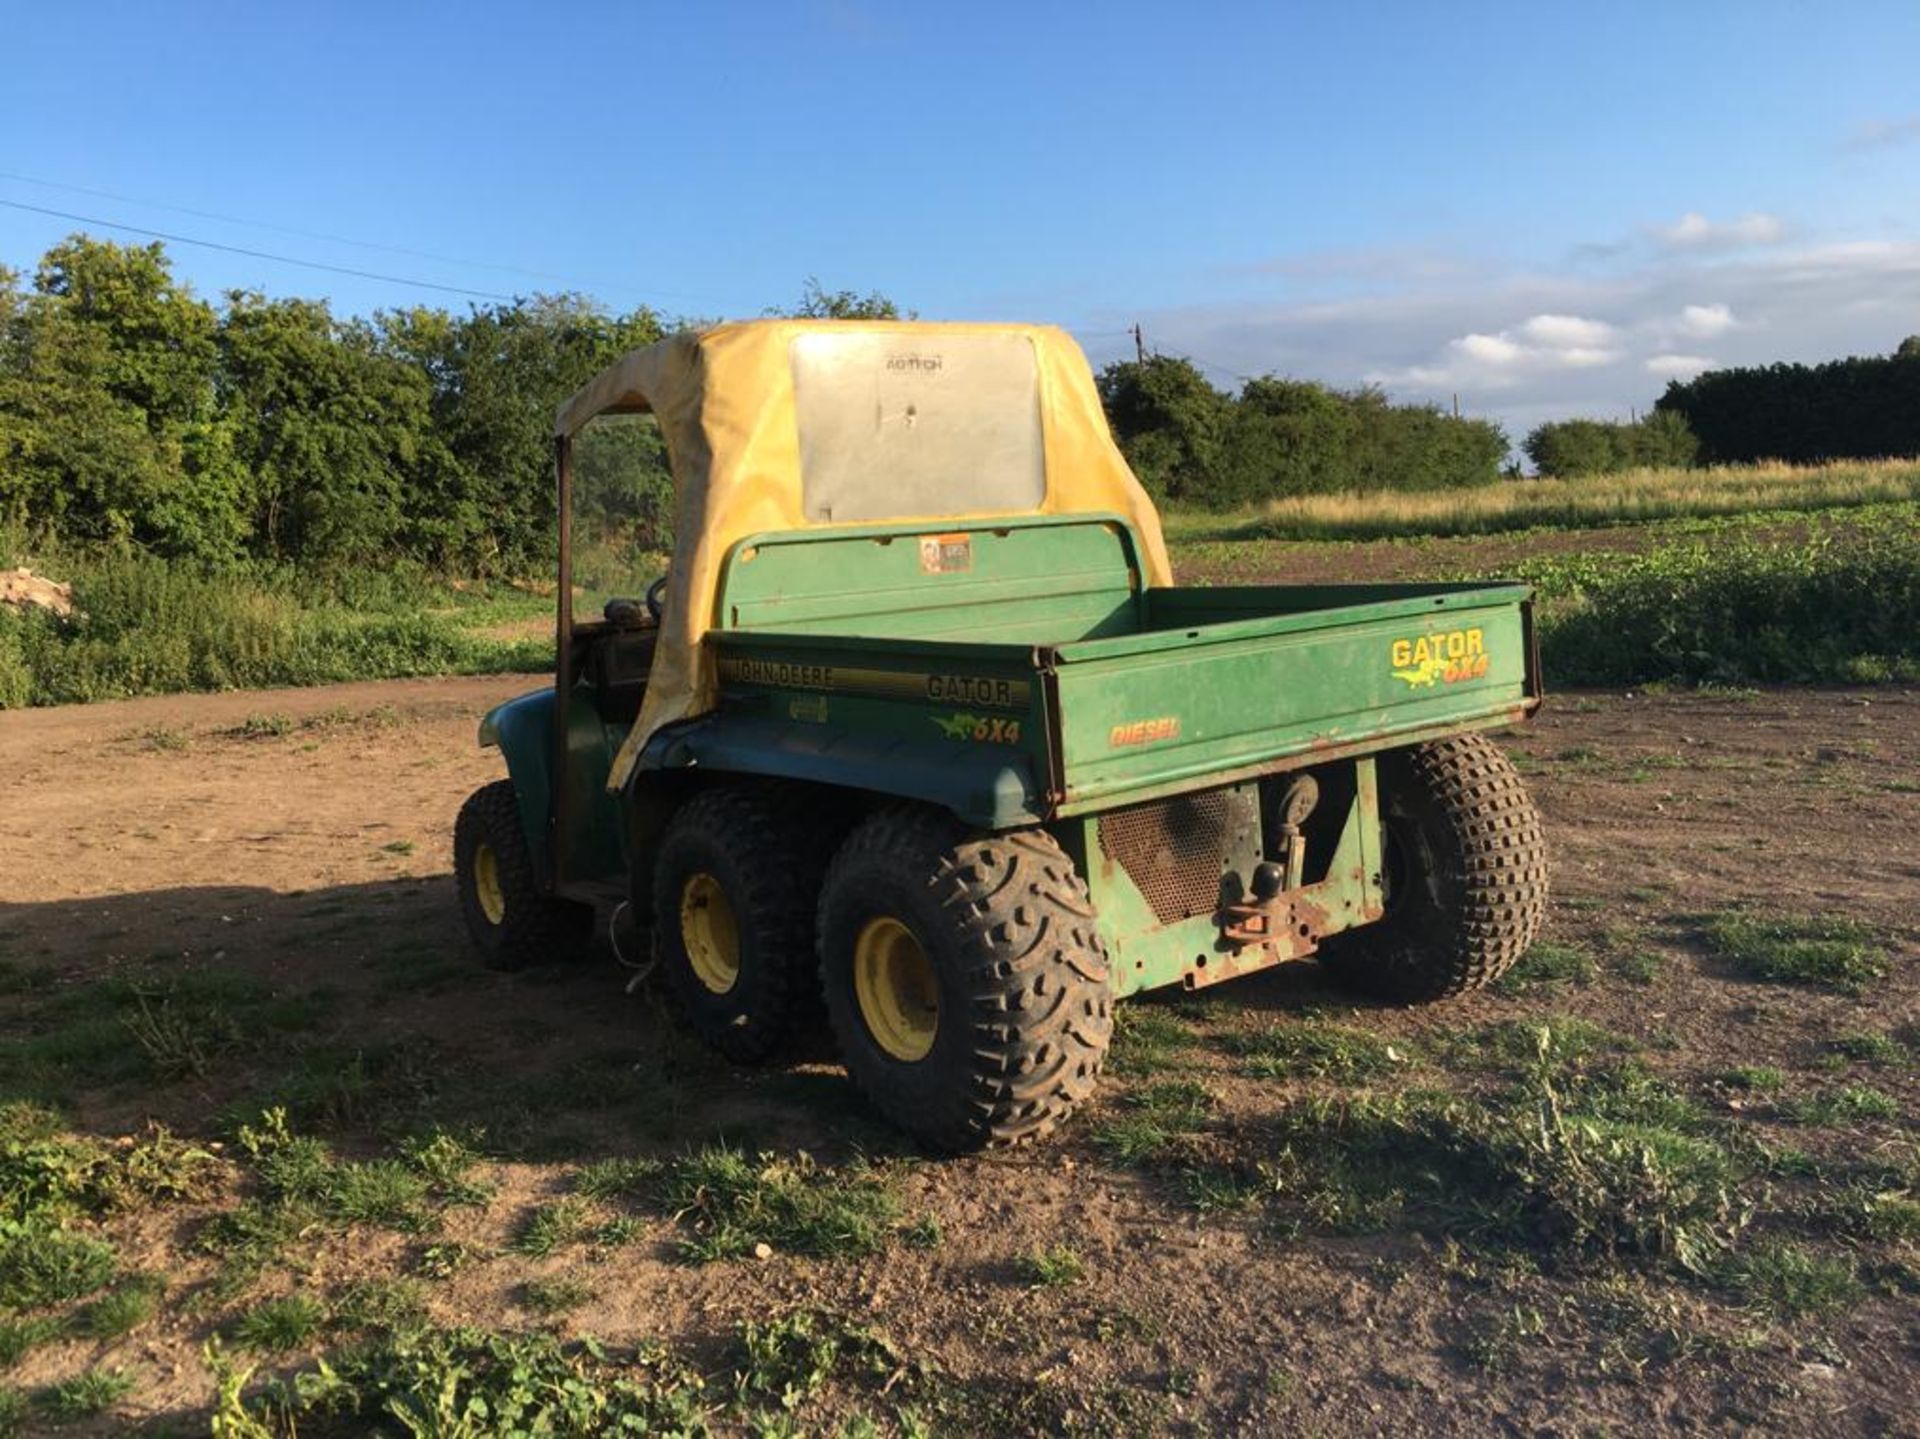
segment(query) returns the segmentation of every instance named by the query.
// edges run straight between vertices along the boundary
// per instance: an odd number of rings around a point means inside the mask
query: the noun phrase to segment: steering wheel
[[[651,584],[646,591],[645,604],[656,625],[660,624],[663,617],[664,597],[668,581],[668,576],[662,576]]]

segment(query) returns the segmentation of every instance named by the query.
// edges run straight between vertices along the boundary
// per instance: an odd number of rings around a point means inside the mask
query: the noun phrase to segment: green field
[[[1528,481],[1445,495],[1347,496],[1288,502],[1259,517],[1170,515],[1167,526],[1176,573],[1187,583],[1285,583],[1300,580],[1524,578],[1539,588],[1546,673],[1551,684],[1910,681],[1920,674],[1920,498],[1920,462],[1819,468],[1649,472],[1584,482]],[[306,573],[267,569],[209,571],[134,553],[69,550],[35,554],[18,542],[0,544],[0,562],[73,582],[76,619],[0,608],[0,708],[83,702],[149,693],[309,685],[349,680],[547,668],[551,603],[534,584],[462,583],[415,571]],[[620,572],[595,589],[643,587],[644,577]]]

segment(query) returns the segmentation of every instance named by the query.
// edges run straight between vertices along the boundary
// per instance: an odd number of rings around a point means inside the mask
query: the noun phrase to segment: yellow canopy
[[[941,526],[1022,514],[1115,513],[1130,521],[1141,540],[1149,585],[1170,584],[1171,574],[1157,515],[1111,437],[1088,364],[1072,338],[1054,326],[771,320],[727,324],[677,335],[621,358],[565,402],[556,413],[556,436],[571,437],[599,413],[649,411],[655,415],[668,448],[676,490],[675,551],[665,598],[663,625],[641,714],[612,766],[609,788],[623,786],[645,741],[663,725],[711,710],[718,688],[713,660],[702,640],[714,621],[722,566],[735,543],[757,533],[853,524]]]

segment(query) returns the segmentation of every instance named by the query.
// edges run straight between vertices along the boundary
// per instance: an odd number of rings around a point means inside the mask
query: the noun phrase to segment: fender
[[[800,725],[770,717],[750,717],[721,713],[656,732],[642,750],[634,777],[684,770],[742,773],[808,781],[927,802],[945,808],[970,825],[997,830],[1033,825],[1043,819],[1044,797],[1026,753],[999,745],[962,746],[824,726]]]
[[[489,711],[481,720],[477,737],[481,746],[500,749],[514,788],[528,847],[543,885],[550,885],[552,875],[548,821],[551,810],[552,729],[555,695],[549,687],[511,698]]]

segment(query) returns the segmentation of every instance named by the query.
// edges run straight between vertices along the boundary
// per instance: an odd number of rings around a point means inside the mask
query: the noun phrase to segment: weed
[[[1722,1073],[1720,1080],[1725,1086],[1757,1093],[1775,1093],[1783,1089],[1787,1082],[1787,1076],[1782,1069],[1772,1066],[1745,1065],[1735,1067]]]
[[[213,1432],[239,1439],[307,1431],[306,1418],[327,1432],[360,1433],[384,1431],[397,1418],[409,1433],[472,1436],[487,1434],[699,1434],[707,1432],[704,1380],[653,1352],[615,1358],[593,1340],[567,1345],[548,1335],[515,1335],[465,1329],[398,1333],[335,1352],[324,1367],[297,1376],[291,1382],[271,1381],[247,1398],[251,1369],[235,1365],[215,1343],[204,1354],[217,1388]]]
[[[130,1277],[109,1293],[96,1300],[82,1313],[82,1324],[87,1335],[96,1340],[111,1340],[131,1332],[147,1322],[156,1314],[167,1286],[164,1276],[142,1274]]]
[[[900,1232],[902,1241],[912,1248],[923,1250],[938,1249],[944,1241],[944,1231],[938,1219],[930,1215],[925,1215],[904,1226]]]
[[[1546,941],[1535,943],[1520,960],[1497,981],[1495,987],[1498,992],[1511,997],[1535,988],[1554,988],[1566,984],[1585,986],[1594,982],[1598,972],[1594,959],[1585,951],[1575,946]]]
[[[1086,1276],[1086,1266],[1077,1252],[1070,1247],[1062,1245],[1043,1249],[1037,1248],[1021,1256],[1017,1266],[1020,1276],[1033,1287],[1067,1287],[1081,1282]]]
[[[838,1171],[820,1167],[804,1154],[788,1159],[769,1154],[753,1156],[724,1144],[693,1152],[665,1165],[651,1199],[690,1231],[680,1248],[689,1259],[702,1262],[739,1257],[763,1243],[777,1250],[817,1257],[872,1255],[884,1247],[901,1208],[895,1187],[886,1175],[858,1161]]]
[[[335,1303],[332,1316],[335,1323],[347,1328],[380,1332],[413,1331],[424,1326],[427,1311],[424,1291],[418,1281],[402,1278],[385,1278],[363,1281],[349,1286]]]
[[[426,1246],[419,1254],[414,1263],[415,1272],[428,1279],[443,1280],[450,1278],[480,1256],[470,1246],[457,1242],[444,1242]]]
[[[92,1369],[53,1385],[41,1394],[41,1403],[57,1419],[70,1421],[89,1418],[106,1412],[132,1392],[135,1386],[133,1378],[122,1370]]]
[[[411,855],[417,847],[416,842],[410,839],[400,839],[383,844],[380,848],[383,852],[399,856]]]
[[[1910,1057],[1906,1047],[1890,1035],[1870,1032],[1857,1032],[1837,1036],[1828,1042],[1827,1048],[1837,1059],[1881,1067],[1897,1066],[1908,1062]]]
[[[174,752],[185,750],[191,743],[191,736],[188,732],[159,725],[152,725],[138,732],[136,736],[143,748],[151,751]]]
[[[297,726],[293,717],[282,712],[248,714],[240,725],[228,732],[235,737],[245,739],[283,738],[292,733]]]
[[[243,1348],[283,1353],[299,1348],[311,1339],[325,1321],[326,1311],[320,1303],[308,1296],[296,1294],[267,1301],[244,1314],[232,1327],[231,1336],[234,1343]]]
[[[1711,950],[1752,978],[1775,983],[1818,986],[1856,995],[1886,974],[1886,960],[1870,929],[1856,922],[1830,917],[1766,916],[1731,910],[1707,919],[1702,932]]]
[[[1717,1277],[1753,1308],[1764,1310],[1784,1320],[1846,1308],[1862,1298],[1865,1291],[1851,1262],[1819,1255],[1803,1247],[1772,1240],[1731,1256],[1717,1269]]]
[[[1327,1077],[1350,1083],[1384,1075],[1408,1060],[1404,1041],[1399,1046],[1370,1031],[1318,1021],[1306,1020],[1224,1038],[1221,1046],[1242,1059],[1241,1072],[1258,1078]]]
[[[771,1399],[782,1411],[792,1412],[821,1392],[839,1362],[846,1338],[843,1326],[815,1313],[803,1311],[764,1322],[744,1321],[737,1335],[738,1360],[735,1375],[735,1390],[742,1400]]]

